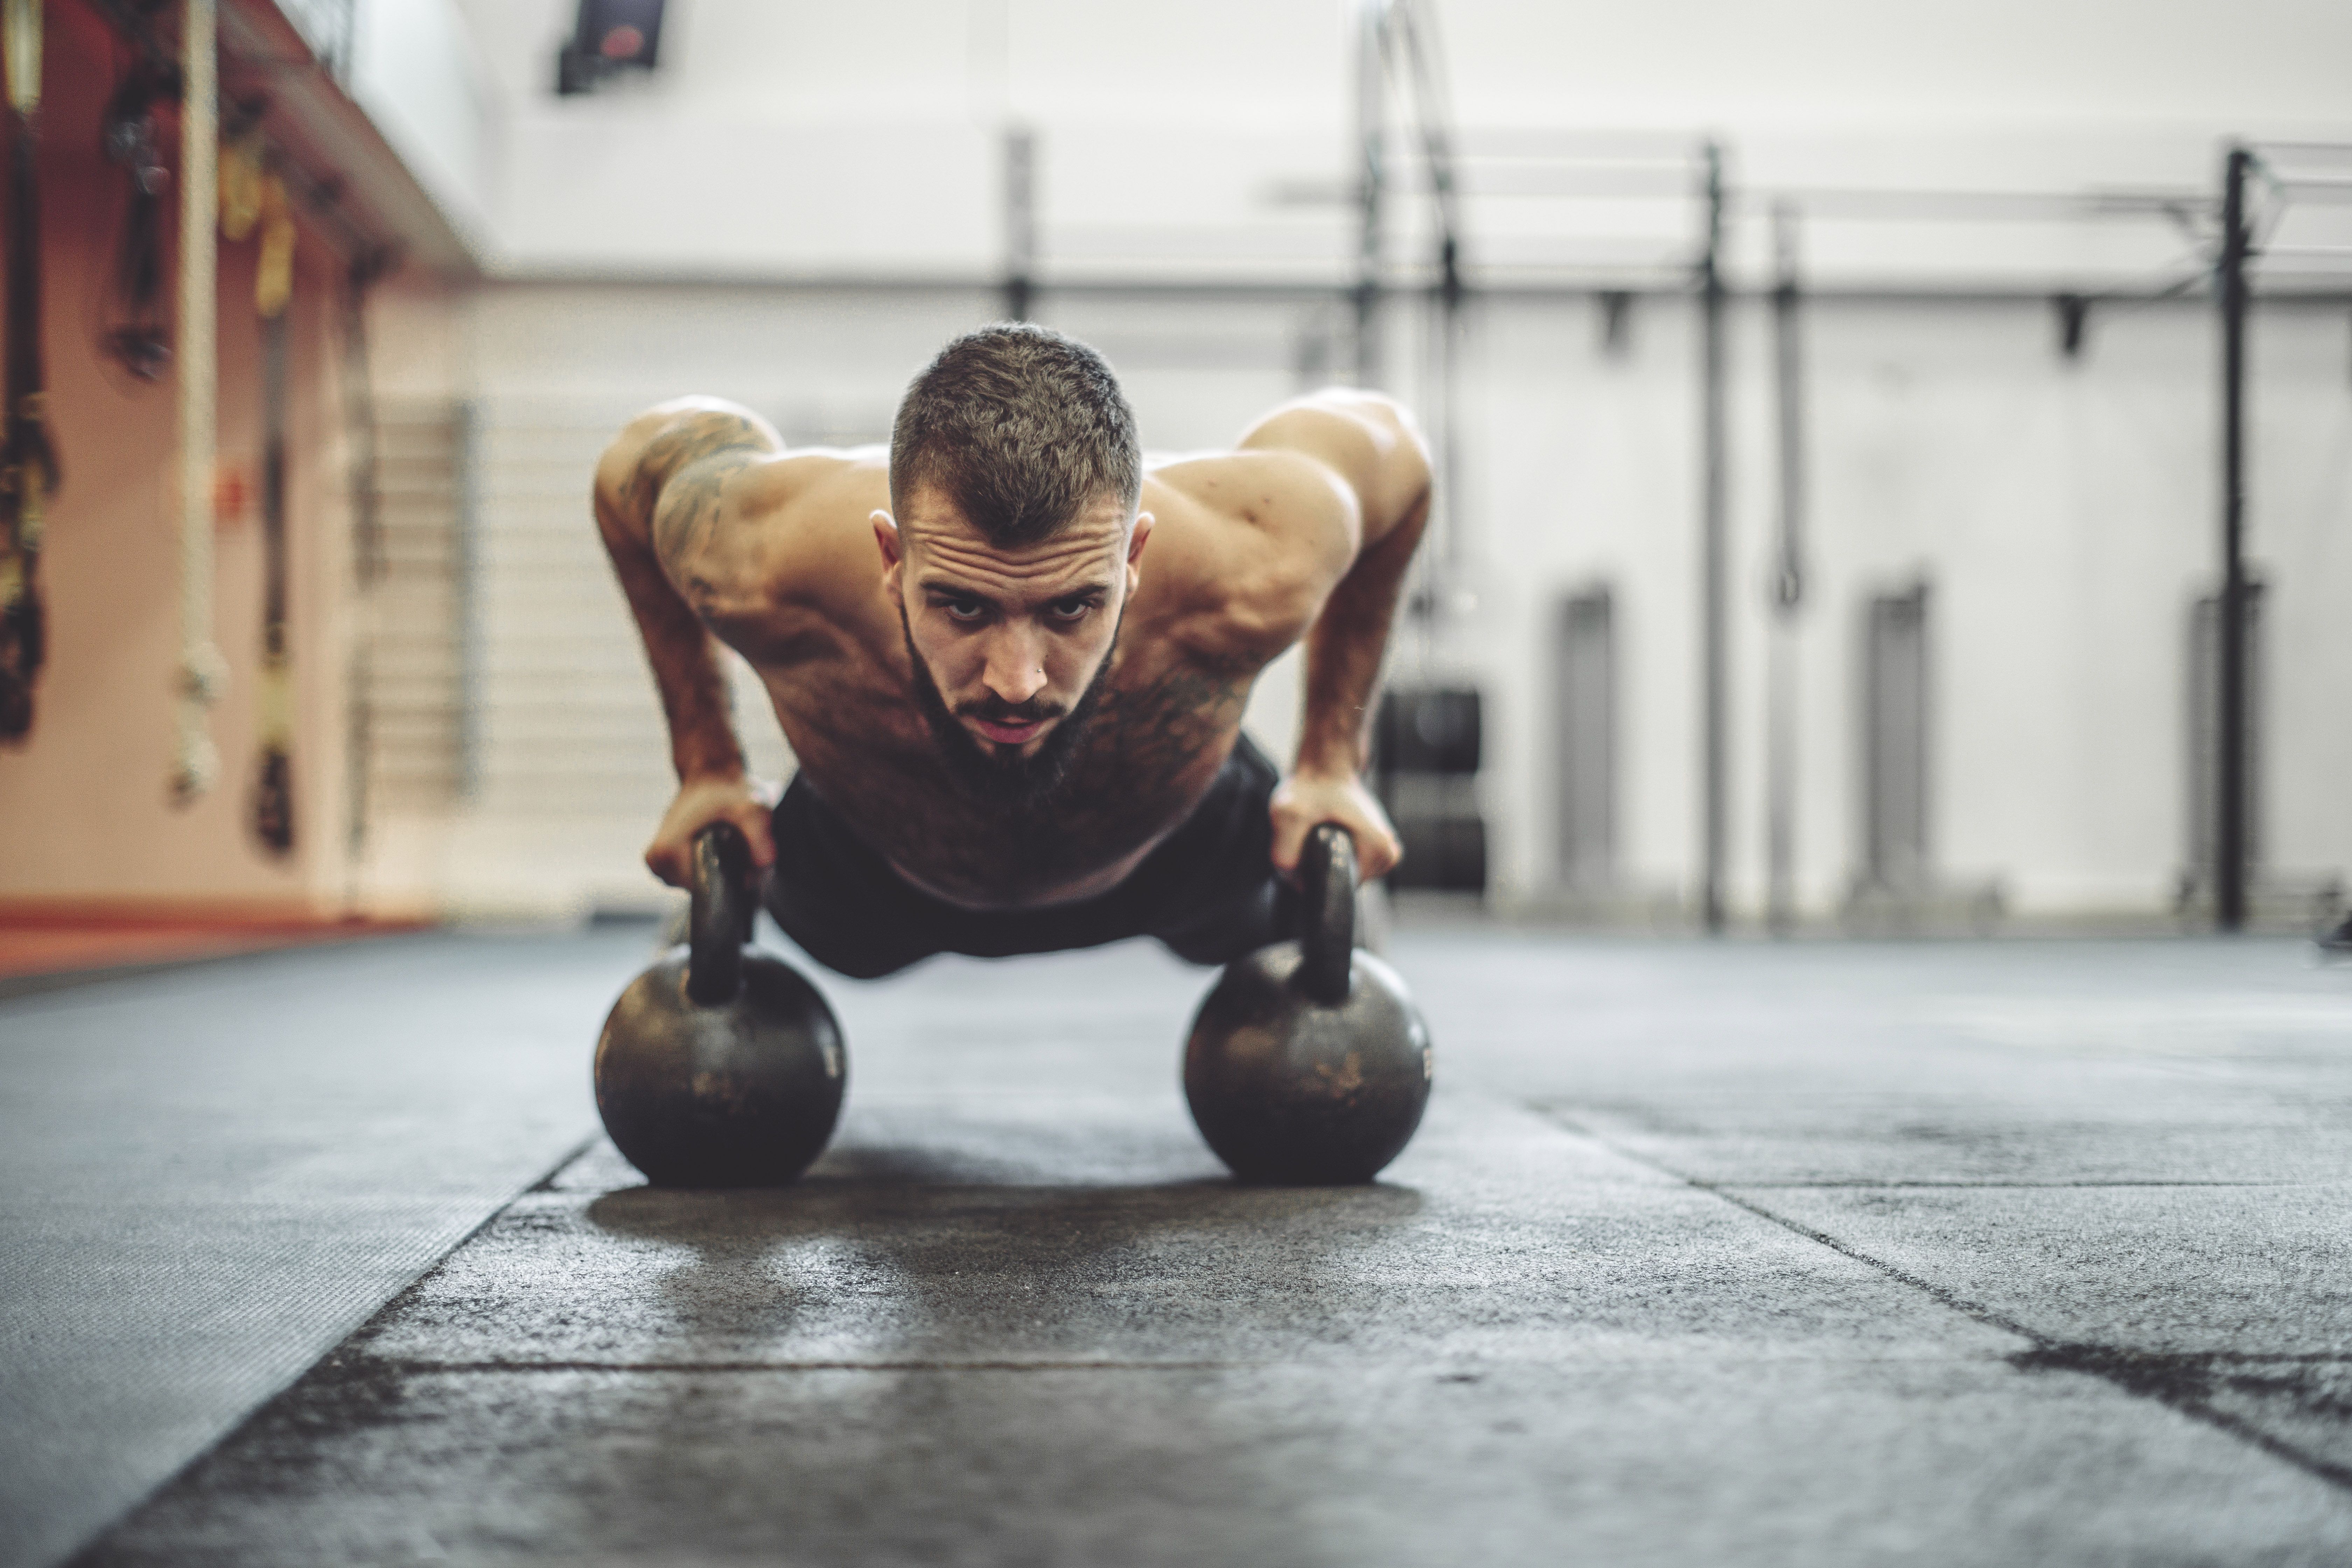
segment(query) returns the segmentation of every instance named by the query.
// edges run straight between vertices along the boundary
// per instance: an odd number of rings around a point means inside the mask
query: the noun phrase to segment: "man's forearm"
[[[1307,637],[1306,688],[1297,768],[1301,773],[1356,773],[1366,764],[1369,747],[1369,719],[1385,650],[1405,577],[1425,526],[1429,504],[1425,492],[1398,519],[1369,544],[1326,600]]]
[[[600,498],[597,520],[614,569],[636,621],[661,699],[670,735],[673,765],[680,781],[742,774],[745,761],[733,725],[729,690],[714,638],[676,592],[639,531],[614,515]]]
[[[742,775],[745,761],[733,726],[730,691],[715,639],[680,590],[696,571],[691,559],[697,543],[709,538],[719,514],[720,489],[727,469],[776,450],[782,445],[773,429],[749,410],[714,398],[687,398],[656,406],[625,427],[599,462],[593,491],[596,524],[641,634],[670,730],[674,767],[681,782]]]

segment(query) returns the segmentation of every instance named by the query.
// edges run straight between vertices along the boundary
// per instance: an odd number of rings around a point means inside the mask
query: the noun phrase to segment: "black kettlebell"
[[[746,949],[752,918],[749,846],[738,828],[719,823],[695,839],[688,947],[646,970],[623,993],[605,1021],[594,1058],[594,1095],[605,1129],[622,1153],[655,1184],[698,1187],[781,1185],[792,1182],[815,1160],[832,1135],[845,1089],[845,1056],[841,1030],[825,1000],[807,980],[777,956]]]
[[[1195,1016],[1184,1057],[1184,1088],[1195,1122],[1211,1148],[1244,1181],[1297,1184],[1367,1183],[1402,1150],[1419,1126],[1431,1088],[1433,1061],[1427,1028],[1401,977],[1385,962],[1353,946],[1357,875],[1352,838],[1337,824],[1323,824],[1309,835],[1300,860],[1301,913],[1298,940],[1270,944],[1228,965]]]

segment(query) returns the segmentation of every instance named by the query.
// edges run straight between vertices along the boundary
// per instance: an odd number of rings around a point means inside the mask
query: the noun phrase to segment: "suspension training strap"
[[[42,344],[41,258],[35,118],[41,96],[43,16],[40,0],[6,0],[0,13],[0,47],[4,47],[11,142],[6,196],[7,271],[5,303],[5,449],[0,449],[0,739],[20,739],[29,732],[35,714],[34,688],[46,657],[46,625],[37,574],[47,502],[58,487],[62,471],[47,426]]]

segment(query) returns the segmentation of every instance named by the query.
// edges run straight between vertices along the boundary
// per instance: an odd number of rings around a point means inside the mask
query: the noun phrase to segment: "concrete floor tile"
[[[2238,1425],[2352,1488],[2352,1274],[2341,1238],[2352,1228],[2352,1185],[2278,1189],[2200,1187],[1921,1190],[1727,1189],[1744,1201],[1798,1223],[2036,1336],[2042,1347],[2016,1359],[2026,1369],[2086,1371],[2175,1406]]]
[[[479,939],[424,936],[248,958],[0,1001],[0,1565],[48,1563],[131,1505],[317,1359],[594,1127],[584,1056],[605,998],[639,960],[641,937]]]
[[[2056,1341],[2093,1343],[2153,1354],[2352,1354],[2352,1185],[2284,1188],[2177,1187],[1906,1190],[1727,1189],[1744,1199],[1815,1229]]]
[[[1167,1179],[1097,1185],[1035,1177],[1104,1165],[1029,1130],[1047,1125],[1112,1149],[1155,1148],[1098,1106],[1044,1102],[891,1107],[913,1142],[845,1141],[801,1186],[777,1193],[672,1193],[647,1188],[604,1152],[514,1205],[362,1336],[370,1355],[407,1364],[1045,1361],[1234,1362],[1399,1353],[1453,1360],[1591,1352],[1633,1355],[2000,1354],[2017,1343],[1777,1226],[1508,1107],[1462,1093],[1441,1102],[1397,1181],[1358,1189],[1249,1189],[1215,1174],[1201,1155],[1166,1150]],[[582,1190],[591,1171],[614,1190]]]
[[[90,1563],[2337,1563],[2352,1559],[2351,1294],[2336,1262],[2352,1173],[2352,971],[2317,971],[2289,943],[1787,943],[1613,942],[1489,931],[1399,936],[1438,1045],[1439,1089],[1423,1133],[1378,1186],[1339,1191],[1253,1190],[1228,1182],[1192,1131],[1175,1079],[1183,1026],[1209,979],[1142,945],[997,964],[949,959],[867,985],[822,979],[850,1036],[850,1104],[835,1147],[803,1184],[778,1194],[656,1193],[601,1144],[512,1205],[100,1543]],[[248,1334],[299,1361],[326,1318],[271,1316],[315,1279],[344,1317],[399,1289],[425,1214],[454,1228],[490,1176],[547,1171],[550,1129],[585,1126],[588,1045],[645,932],[539,943],[443,942],[430,963],[336,969],[273,991],[290,957],[152,981],[136,1010],[31,1037],[1,1142],[0,1269],[53,1270],[79,1292],[0,1300],[14,1365],[77,1368],[0,1443],[8,1498],[100,1496],[65,1472],[102,1451],[163,1468],[202,1444],[152,1396],[241,1313],[205,1271],[257,1281]],[[44,1363],[35,1351],[113,1336],[129,1353]]]
[[[1689,1178],[1716,1184],[1857,1185],[2292,1184],[2352,1181],[2352,1119],[2335,1108],[2282,1103],[2275,1096],[2170,1080],[2133,1084],[2109,1072],[2086,1084],[2069,1084],[2062,1072],[2019,1074],[2001,1094],[1950,1089],[1857,1093],[1838,1089],[1673,1093],[1643,1100],[1544,1102],[1554,1118]]]
[[[1127,1564],[1352,1568],[1448,1563],[1831,1564],[2333,1564],[2352,1551],[2352,1500],[2214,1431],[2089,1379],[2029,1379],[1996,1363],[1506,1363],[1476,1372],[1383,1363],[1181,1370],[403,1373],[354,1356],[320,1370],[101,1544],[86,1568],[384,1563]]]

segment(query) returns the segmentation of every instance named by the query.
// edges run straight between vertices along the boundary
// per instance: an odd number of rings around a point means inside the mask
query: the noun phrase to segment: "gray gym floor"
[[[0,1003],[0,1506],[6,1562],[124,1563],[2342,1563],[2352,1552],[2352,974],[2289,942],[1712,944],[1407,930],[1395,944],[1438,1040],[1441,1086],[1422,1135],[1380,1186],[1342,1192],[1237,1189],[1195,1141],[1174,1079],[1178,1038],[1205,978],[1142,946],[991,965],[950,960],[873,986],[825,981],[852,1038],[851,1107],[831,1154],[798,1189],[729,1195],[648,1191],[593,1133],[584,1073],[595,1023],[646,940],[625,929],[562,939],[426,938],[209,965]]]

